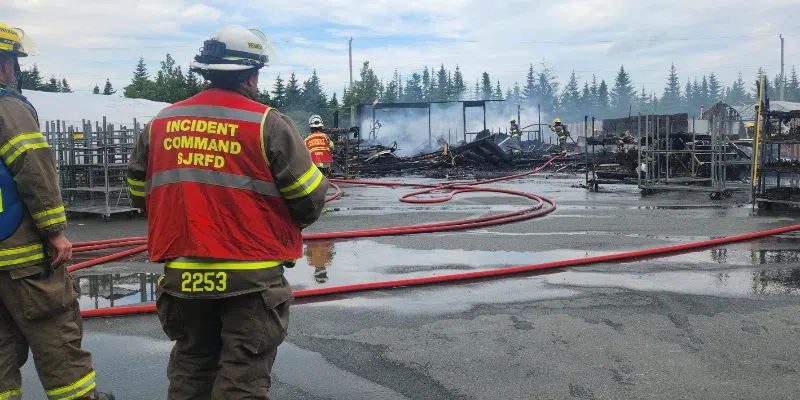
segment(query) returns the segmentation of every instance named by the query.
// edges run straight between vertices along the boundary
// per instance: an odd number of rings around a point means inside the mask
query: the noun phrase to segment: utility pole
[[[781,45],[781,67],[780,82],[780,86],[779,97],[780,101],[784,101],[784,89],[785,85],[784,70],[784,39],[781,33],[780,37]]]
[[[350,75],[348,91],[352,93],[353,85],[353,76],[352,53],[352,36],[349,40],[349,71]],[[355,126],[355,107],[351,105],[350,114],[350,125],[351,127]]]

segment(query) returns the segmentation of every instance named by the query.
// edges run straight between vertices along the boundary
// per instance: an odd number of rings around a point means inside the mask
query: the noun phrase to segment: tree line
[[[65,78],[59,80],[53,76],[45,81],[36,63],[32,66],[22,71],[23,82],[22,89],[25,90],[32,90],[46,92],[70,93],[73,91]]]
[[[544,61],[537,66],[530,64],[523,82],[504,87],[499,80],[493,80],[488,72],[484,72],[471,84],[457,65],[451,71],[442,64],[438,69],[427,68],[404,77],[396,70],[390,79],[385,81],[379,78],[366,60],[351,88],[343,88],[341,102],[335,92],[329,98],[315,69],[307,80],[301,81],[294,72],[287,77],[278,75],[269,89],[259,90],[258,99],[264,104],[277,108],[293,119],[300,130],[304,131],[308,116],[319,113],[330,127],[334,112],[340,110],[342,121],[348,121],[350,107],[379,101],[387,103],[480,100],[503,100],[533,109],[540,105],[543,115],[557,116],[566,121],[582,120],[584,115],[600,118],[612,118],[641,113],[667,114],[684,112],[694,116],[699,115],[701,107],[707,108],[720,101],[733,105],[753,103],[758,91],[758,77],[749,86],[740,72],[737,80],[728,86],[723,85],[714,73],[682,80],[673,64],[669,69],[661,93],[635,88],[630,73],[621,66],[611,85],[594,75],[582,82],[573,71],[569,76],[566,84],[562,86],[554,71]],[[151,78],[144,60],[140,58],[134,70],[130,84],[123,88],[124,97],[137,98],[172,103],[186,99],[203,90],[207,84],[199,75],[189,71],[185,73],[168,53],[155,75]],[[800,102],[800,82],[794,67],[785,81],[785,100]],[[776,99],[781,80],[776,77],[764,81],[771,99]],[[112,91],[111,83],[107,81],[104,93]],[[99,93],[99,87],[95,86],[95,93]]]

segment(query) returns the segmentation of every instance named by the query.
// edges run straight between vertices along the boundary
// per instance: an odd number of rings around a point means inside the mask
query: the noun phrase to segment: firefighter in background
[[[324,126],[322,118],[318,115],[312,115],[309,120],[310,133],[305,140],[305,144],[311,155],[312,160],[323,173],[326,177],[330,177],[332,172],[331,165],[333,161],[332,152],[334,148],[334,144],[322,130]]]
[[[748,138],[754,138],[755,136],[755,124],[751,122],[749,122],[745,124],[746,134]]]
[[[561,154],[566,156],[567,152],[567,148],[566,143],[567,139],[570,135],[570,133],[566,127],[567,126],[562,125],[560,118],[555,118],[552,125],[549,126],[552,131],[557,135],[559,146],[561,150]]]
[[[516,119],[512,118],[510,121],[510,132],[513,149],[512,148],[512,153],[517,154],[521,152],[521,134]]]
[[[334,245],[334,241],[329,241],[321,240],[319,241],[311,241],[306,244],[306,250],[305,254],[308,260],[308,264],[314,268],[314,280],[318,283],[322,284],[328,282],[327,268],[332,262],[334,255],[335,257]]]
[[[23,31],[0,23],[0,399],[21,399],[21,369],[27,360],[30,348],[35,360],[35,366],[46,395],[52,400],[67,399],[114,399],[113,395],[96,392],[95,373],[90,352],[81,349],[82,325],[78,302],[79,294],[64,264],[72,258],[72,245],[65,236],[66,218],[59,187],[55,159],[40,129],[36,110],[21,93],[22,77],[18,58],[38,54],[36,47]]]
[[[291,120],[275,110],[257,102],[259,70],[267,64],[271,45],[263,33],[236,25],[223,27],[207,40],[189,67],[210,82],[209,88],[188,99],[169,106],[156,115],[136,141],[128,166],[128,184],[134,205],[147,211],[150,261],[166,263],[157,288],[157,309],[165,334],[175,342],[167,370],[170,400],[207,399],[269,399],[270,374],[277,350],[287,332],[292,290],[284,275],[284,268],[293,266],[303,253],[301,230],[319,219],[329,184],[312,160]]]

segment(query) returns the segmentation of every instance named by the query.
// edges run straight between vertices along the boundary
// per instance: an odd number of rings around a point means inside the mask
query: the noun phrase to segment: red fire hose
[[[554,157],[541,167],[532,171],[483,181],[454,183],[446,185],[421,184],[390,182],[336,180],[331,182],[392,187],[421,187],[425,189],[402,195],[400,200],[404,202],[427,204],[447,201],[457,194],[477,191],[518,195],[538,202],[534,206],[520,210],[494,215],[463,220],[395,227],[353,231],[324,233],[304,235],[305,240],[352,238],[449,231],[503,224],[539,217],[555,210],[556,206],[552,200],[532,194],[512,190],[488,188],[476,188],[472,186],[517,178],[539,172],[558,157]],[[799,230],[800,224],[782,228],[704,241],[608,255],[559,261],[493,270],[488,270],[428,277],[329,287],[296,291],[295,298],[305,298],[374,290],[491,278],[551,269],[600,263],[631,260],[752,239]],[[155,312],[155,305],[142,305],[81,311],[84,317],[106,317]],[[146,243],[146,239],[141,237],[78,243],[74,246],[79,252],[114,247],[124,247]],[[68,271],[74,271],[146,251],[146,245],[71,266]],[[452,190],[446,196],[432,199],[414,199],[413,197],[442,190]],[[332,183],[337,192],[328,201],[340,196],[340,188]],[[550,204],[548,208],[542,209],[544,202]]]

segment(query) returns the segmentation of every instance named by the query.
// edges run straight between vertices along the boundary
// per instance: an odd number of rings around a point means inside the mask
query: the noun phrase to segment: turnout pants
[[[80,347],[83,333],[80,312],[77,300],[78,294],[65,267],[59,267],[46,277],[39,274],[19,277],[20,271],[0,271],[0,400],[21,400],[21,368],[28,359],[28,349],[32,351],[36,369],[49,400],[93,399],[95,383],[91,354]],[[42,266],[42,271],[49,267]]]
[[[167,373],[170,382],[168,393],[168,400],[220,400],[269,399],[269,389],[271,385],[271,371],[279,345],[287,334],[290,299],[278,305],[272,304],[267,291],[252,293],[217,299],[189,299],[174,297],[159,287],[157,302],[158,313],[164,330],[168,337],[176,342],[171,353]]]
[[[560,147],[562,155],[567,153],[567,137],[565,136],[558,136],[559,147]]]

